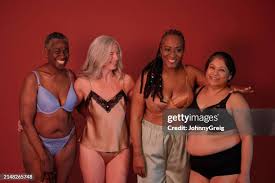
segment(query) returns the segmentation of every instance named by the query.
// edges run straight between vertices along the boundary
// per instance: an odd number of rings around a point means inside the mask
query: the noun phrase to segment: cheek
[[[183,52],[180,52],[176,54],[179,59],[180,57],[180,60],[183,56]]]
[[[225,78],[227,80],[229,78],[229,74],[224,72],[220,72],[219,74],[221,78]]]

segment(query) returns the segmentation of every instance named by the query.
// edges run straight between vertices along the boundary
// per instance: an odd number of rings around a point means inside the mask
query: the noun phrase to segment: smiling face
[[[69,49],[68,44],[65,40],[61,39],[51,39],[48,44],[47,48],[45,48],[48,60],[49,63],[54,67],[58,69],[64,69],[68,61],[69,57]]]
[[[181,63],[184,51],[184,47],[183,42],[179,36],[175,35],[167,35],[167,36],[163,38],[160,49],[161,56],[163,61],[164,67],[173,68],[174,68],[178,67]]]
[[[206,78],[210,86],[223,86],[227,85],[227,83],[231,78],[232,77],[226,65],[224,60],[222,58],[218,57],[217,57],[213,59],[209,64],[206,71]]]
[[[108,70],[113,71],[117,69],[119,60],[121,59],[121,55],[120,50],[117,44],[113,44],[111,47],[111,48],[108,54],[109,54],[109,57],[107,61],[103,66],[103,70],[104,69]]]

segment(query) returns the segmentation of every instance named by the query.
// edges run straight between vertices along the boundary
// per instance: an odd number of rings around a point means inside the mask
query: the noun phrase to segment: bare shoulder
[[[38,81],[37,80],[37,79],[34,72],[29,72],[25,77],[24,82],[24,86],[31,87],[36,86]]]
[[[75,89],[79,89],[78,90],[82,88],[88,86],[86,85],[90,85],[89,81],[90,80],[86,77],[80,76],[82,77],[77,77],[74,83],[74,85]]]
[[[190,65],[185,65],[185,69],[187,73],[193,75],[202,74],[203,72],[199,69],[194,66]]]
[[[22,84],[20,93],[21,99],[25,98],[29,98],[33,96],[37,93],[38,87],[38,82],[34,73],[33,72],[29,72],[25,77],[24,80],[23,84]]]
[[[123,78],[125,85],[133,85],[134,84],[134,80],[133,79],[130,75],[125,73]]]
[[[238,93],[232,93],[228,101],[228,102],[232,109],[233,107],[233,109],[236,108],[234,109],[239,108],[249,108],[249,106],[246,100],[243,96],[242,94]]]
[[[123,77],[124,89],[125,89],[127,93],[131,90],[133,89],[135,83],[132,77],[128,74],[124,73]]]

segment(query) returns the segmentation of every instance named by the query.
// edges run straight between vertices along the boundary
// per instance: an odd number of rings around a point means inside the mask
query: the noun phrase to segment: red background
[[[43,52],[43,42],[46,35],[54,31],[62,32],[69,37],[70,42],[71,54],[69,67],[77,72],[84,61],[89,44],[97,35],[106,34],[115,37],[121,45],[123,52],[124,71],[130,74],[136,79],[143,66],[155,56],[162,33],[169,28],[176,28],[182,30],[186,39],[186,50],[183,63],[192,64],[202,69],[205,62],[209,55],[217,50],[224,50],[230,52],[235,59],[237,66],[237,75],[233,82],[243,85],[254,85],[257,93],[246,96],[252,108],[274,108],[275,96],[274,74],[275,12],[275,3],[271,0],[260,1],[256,0],[210,0],[206,1],[202,0],[189,1],[185,0],[153,1],[137,1],[121,0],[111,1],[101,0],[87,1],[49,0],[45,1],[29,0],[19,1],[21,0],[0,1],[0,40],[1,60],[0,64],[1,96],[1,134],[0,143],[1,147],[0,166],[0,173],[23,173],[22,162],[19,149],[17,127],[19,90],[25,75],[39,65],[44,63]],[[274,182],[275,178],[274,172],[275,166],[275,137],[256,137],[252,170],[252,183]],[[69,182],[79,182],[81,177],[77,162],[76,162]]]

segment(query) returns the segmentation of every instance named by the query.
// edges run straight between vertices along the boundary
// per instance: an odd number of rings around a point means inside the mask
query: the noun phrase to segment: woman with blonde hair
[[[134,83],[130,76],[122,72],[122,55],[119,43],[110,36],[103,35],[96,38],[91,44],[88,51],[87,58],[75,83],[75,88],[79,101],[83,101],[85,108],[85,116],[87,124],[84,130],[80,145],[80,166],[83,176],[84,182],[104,182],[121,183],[126,182],[129,168],[129,160],[130,156],[128,134],[126,120],[126,106],[132,94],[132,90]]]

